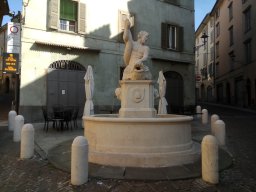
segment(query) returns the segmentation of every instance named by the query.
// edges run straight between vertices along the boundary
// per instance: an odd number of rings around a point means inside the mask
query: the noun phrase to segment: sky
[[[205,15],[211,11],[216,1],[217,0],[194,0],[195,4],[195,30],[197,29],[203,19],[204,19]]]
[[[195,2],[195,30],[196,30],[207,13],[210,12],[216,1],[217,0],[194,0]],[[15,11],[16,15],[18,11],[21,11],[22,7],[22,0],[8,0],[9,4],[10,11]],[[3,22],[2,25],[3,25],[10,20],[10,17],[8,16],[4,16]]]
[[[21,11],[22,7],[22,0],[8,0],[9,8],[11,12],[13,11],[15,12],[15,16],[18,12],[19,11]],[[10,21],[11,17],[7,16],[4,16],[2,23],[2,25],[3,25],[8,22]]]

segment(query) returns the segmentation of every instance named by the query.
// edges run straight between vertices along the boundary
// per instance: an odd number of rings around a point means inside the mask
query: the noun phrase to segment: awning
[[[64,48],[68,50],[73,50],[71,49],[78,50],[87,51],[99,53],[101,51],[98,49],[94,49],[87,47],[74,46],[61,44],[53,43],[39,41],[35,41],[35,44],[40,45],[48,46],[53,47],[57,47]]]

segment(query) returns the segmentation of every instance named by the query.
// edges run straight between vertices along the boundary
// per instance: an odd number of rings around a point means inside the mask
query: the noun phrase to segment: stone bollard
[[[16,142],[20,142],[21,138],[21,130],[24,124],[24,117],[21,115],[17,115],[15,118],[15,125],[13,133],[13,141]]]
[[[21,159],[25,159],[32,158],[34,155],[34,128],[32,124],[26,124],[22,127],[21,134],[21,146],[20,157]]]
[[[75,138],[72,144],[71,157],[71,184],[74,185],[81,185],[87,182],[88,180],[88,143],[87,139],[83,136],[79,136]]]
[[[202,112],[202,124],[207,124],[208,122],[208,110],[207,109],[203,109]]]
[[[11,110],[8,115],[8,129],[9,131],[13,131],[15,126],[15,118],[17,115],[16,111],[12,110]]]
[[[201,106],[197,105],[199,106],[196,106],[196,114],[197,118],[200,118],[201,117],[202,109],[201,111]]]
[[[218,121],[215,121],[214,130],[215,138],[216,136],[219,145],[221,146],[225,146],[225,140],[226,134],[225,125],[224,121],[220,120],[216,120]]]
[[[214,136],[210,135],[208,135],[204,137],[201,145],[202,155],[202,178],[203,180],[212,184],[216,184],[219,182],[218,163],[218,145],[217,140]]]
[[[214,129],[214,126],[216,121],[219,120],[219,116],[215,114],[211,115],[211,131],[212,135],[215,135],[214,131],[215,133]]]

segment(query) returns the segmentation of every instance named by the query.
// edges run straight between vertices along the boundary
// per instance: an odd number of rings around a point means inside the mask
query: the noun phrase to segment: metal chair
[[[71,119],[72,123],[73,121],[74,128],[78,128],[77,121],[79,111],[79,107],[77,106],[75,107],[74,107]]]
[[[46,133],[48,130],[49,122],[52,122],[54,126],[55,122],[53,118],[53,114],[49,112],[48,113],[47,107],[43,106],[42,109],[43,114],[44,118],[44,131],[46,128]]]

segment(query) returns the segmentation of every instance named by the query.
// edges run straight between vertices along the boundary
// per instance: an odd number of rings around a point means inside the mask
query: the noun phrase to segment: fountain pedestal
[[[151,118],[156,116],[156,111],[154,108],[154,90],[153,81],[149,80],[139,80],[134,81],[128,80],[122,80],[124,81],[120,81],[121,89],[121,93],[120,97],[121,103],[121,107],[119,111],[119,117],[124,118]]]

